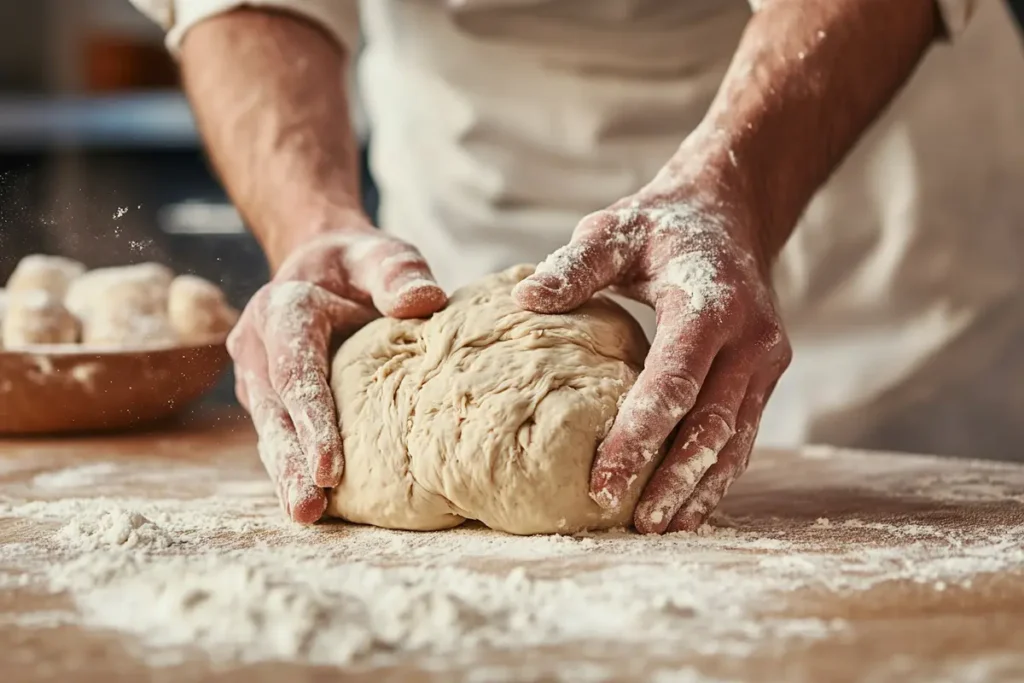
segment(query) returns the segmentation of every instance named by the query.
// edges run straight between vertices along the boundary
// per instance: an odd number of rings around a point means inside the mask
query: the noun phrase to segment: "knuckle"
[[[788,340],[780,349],[778,359],[776,363],[778,370],[778,374],[780,374],[786,370],[790,365],[793,359],[793,350]]]
[[[787,364],[792,354],[789,338],[781,321],[775,314],[757,322],[752,335],[747,338],[752,340],[753,344],[760,352],[763,358],[764,357]]]
[[[277,284],[268,295],[265,318],[262,322],[262,329],[265,335],[278,336],[282,334],[289,337],[304,336],[308,328],[326,315],[328,293],[317,285],[307,281],[288,281]]]
[[[584,216],[579,222],[573,232],[572,239],[575,240],[591,238],[617,228],[619,224],[618,216],[615,212],[607,210],[601,210]]]
[[[244,338],[247,332],[245,324],[238,324],[230,332],[226,340],[226,348],[230,356],[235,362],[239,362],[243,354]]]
[[[674,417],[682,418],[682,413],[690,409],[700,390],[700,382],[688,371],[684,369],[678,369],[663,373],[655,379],[655,392],[664,399],[667,404],[681,411],[679,415]]]
[[[307,363],[293,363],[275,368],[272,380],[272,386],[287,406],[308,409],[312,406],[320,406],[325,396],[320,387],[326,383],[324,370],[311,361]]]
[[[369,266],[377,265],[383,259],[397,251],[404,251],[405,243],[379,232],[374,232],[361,233],[350,238],[343,248],[341,254],[343,262],[349,271],[365,270]]]
[[[311,282],[302,280],[290,280],[275,284],[272,289],[267,292],[267,304],[269,309],[278,310],[306,306],[317,298],[319,287]]]
[[[258,337],[248,324],[241,326],[236,326],[229,335],[226,341],[226,349],[236,367],[246,369],[256,365],[258,361],[253,356],[258,356],[253,348],[260,343]]]
[[[303,374],[297,366],[290,366],[289,367],[279,368],[275,371],[273,385],[282,399],[287,403],[292,403],[306,398],[307,392],[306,387],[309,385],[303,379]]]
[[[688,419],[694,424],[699,426],[708,436],[709,441],[722,445],[736,434],[736,415],[728,408],[720,404],[713,403],[701,407],[693,412]]]
[[[414,272],[426,269],[426,263],[422,256],[414,248],[404,245],[398,245],[404,248],[394,250],[395,252],[382,258],[379,264],[379,268],[383,271],[386,276],[392,276],[412,271]]]

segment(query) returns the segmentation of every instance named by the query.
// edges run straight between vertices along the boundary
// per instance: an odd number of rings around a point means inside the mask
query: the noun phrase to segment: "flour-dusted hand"
[[[546,313],[569,311],[605,287],[651,305],[657,313],[657,330],[643,371],[623,402],[612,427],[599,448],[591,473],[591,495],[603,508],[617,509],[643,468],[667,446],[666,456],[646,485],[634,514],[635,527],[646,533],[696,529],[710,515],[737,476],[745,471],[765,401],[790,360],[790,349],[774,307],[765,264],[760,256],[748,211],[714,191],[714,184],[672,182],[668,171],[646,189],[582,220],[568,245],[553,253],[514,293],[523,308]]]
[[[421,317],[441,309],[447,297],[436,284],[425,261],[414,248],[364,225],[358,229],[328,233],[303,244],[285,259],[273,280],[253,296],[228,340],[228,348],[236,364],[236,393],[251,415],[258,434],[260,457],[276,487],[282,505],[293,520],[311,524],[321,517],[328,503],[324,489],[338,485],[343,471],[342,443],[334,402],[328,380],[329,356],[332,337],[348,334],[381,314],[399,317]]]

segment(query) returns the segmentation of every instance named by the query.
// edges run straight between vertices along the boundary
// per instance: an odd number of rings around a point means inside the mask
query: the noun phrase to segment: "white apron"
[[[807,441],[978,457],[1024,458],[1024,49],[1003,1],[942,0],[947,24],[956,34],[974,7],[972,22],[953,43],[934,47],[914,77],[811,204],[777,265],[776,286],[796,355],[762,420],[761,444],[792,445]],[[381,227],[419,246],[447,289],[518,262],[536,262],[567,241],[579,218],[638,189],[650,180],[706,112],[750,14],[744,0],[362,0],[364,51],[359,68],[361,90],[372,129],[372,167],[382,194]],[[355,0],[132,0],[169,29],[168,42],[174,49],[189,26],[208,15],[243,4],[285,7],[319,22],[349,45],[355,45]],[[636,305],[637,314],[651,330],[651,314]]]
[[[778,263],[776,286],[796,354],[762,420],[761,444],[790,445],[807,441],[983,457],[1024,458],[1024,58],[1021,41],[1002,2],[980,3],[972,24],[953,44],[935,46],[909,85],[812,203]],[[654,175],[707,110],[750,13],[743,0],[465,0],[365,0],[361,5],[365,40],[359,79],[372,128],[372,165],[382,193],[381,227],[419,246],[445,287],[452,288],[516,262],[535,262],[566,242],[580,217],[638,189]]]

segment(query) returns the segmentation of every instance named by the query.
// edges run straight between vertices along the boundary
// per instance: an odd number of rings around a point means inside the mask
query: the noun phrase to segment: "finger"
[[[234,388],[236,398],[242,406],[244,408],[248,411],[250,410],[250,406],[248,400],[249,389],[241,373],[236,369]]]
[[[634,512],[634,524],[640,533],[663,533],[681,507],[690,499],[698,485],[718,461],[720,453],[734,435],[738,412],[745,396],[750,377],[749,364],[736,362],[735,356],[723,353],[718,356],[693,408],[683,422],[681,429],[665,457],[648,482]]]
[[[638,220],[610,211],[602,211],[585,217],[576,229],[572,241],[567,245],[557,250],[537,266],[535,273],[518,283],[512,293],[516,303],[524,309],[540,313],[559,313],[573,310],[588,300],[597,292],[620,280],[637,257],[642,247],[642,227]]]
[[[677,512],[667,527],[667,531],[694,531],[700,527],[717,507],[735,480],[746,470],[756,437],[763,409],[770,391],[762,384],[756,388],[753,383],[738,412],[736,432],[719,455],[718,461],[706,472],[688,500]]]
[[[300,446],[291,420],[285,407],[278,398],[268,380],[254,372],[248,372],[245,378],[245,383],[249,390],[250,413],[258,436],[258,453],[270,478],[275,484],[279,500],[286,513],[296,522],[311,524],[320,519],[326,509],[327,499],[325,492],[310,477],[303,452]]]
[[[382,234],[371,234],[359,238],[346,251],[346,265],[353,285],[370,295],[376,308],[385,315],[402,318],[426,317],[444,307],[447,302],[447,296],[437,284],[425,260],[413,246]]]
[[[246,327],[238,325],[229,334],[226,341],[226,347],[235,365],[234,369],[235,375],[235,395],[239,402],[246,410],[250,410],[248,398],[249,391],[245,379],[245,373],[243,369],[249,365],[248,360],[253,356],[245,339],[250,336]]]
[[[634,483],[641,470],[656,457],[673,430],[693,406],[714,359],[722,345],[724,335],[721,324],[712,316],[689,317],[678,315],[687,295],[682,292],[669,292],[657,304],[658,326],[644,369],[622,403],[611,429],[599,447],[591,472],[591,496],[604,509],[617,509]]]
[[[366,308],[340,298],[311,283],[295,281],[277,284],[271,295],[259,328],[266,351],[269,383],[288,412],[300,445],[306,454],[308,469],[315,483],[323,487],[334,487],[340,482],[344,463],[340,431],[336,416],[336,408],[328,380],[328,351],[332,333],[349,329],[365,323],[369,315]]]

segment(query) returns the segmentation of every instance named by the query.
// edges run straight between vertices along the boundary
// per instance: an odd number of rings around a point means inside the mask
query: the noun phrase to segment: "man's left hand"
[[[638,193],[581,220],[569,244],[553,253],[513,292],[517,302],[526,309],[542,313],[569,312],[606,287],[654,307],[657,315],[657,330],[643,370],[623,402],[611,429],[600,445],[591,471],[591,497],[605,509],[618,509],[645,466],[664,451],[666,455],[645,486],[634,514],[635,527],[644,534],[697,529],[717,506],[734,480],[746,469],[765,402],[791,358],[791,349],[774,306],[767,261],[758,248],[756,215],[737,197],[723,191],[724,184],[699,178],[689,183],[673,182],[671,169]]]

